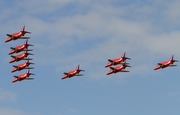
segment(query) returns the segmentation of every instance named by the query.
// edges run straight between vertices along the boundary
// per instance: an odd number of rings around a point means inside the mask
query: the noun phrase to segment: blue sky
[[[0,0],[0,11],[1,9],[0,22],[1,26],[0,31],[1,42],[0,43],[1,78],[0,83],[0,114],[5,115],[83,115],[101,114],[108,115],[171,115],[179,115],[180,111],[179,109],[180,103],[179,66],[172,68],[168,68],[156,71],[153,70],[157,63],[169,59],[170,55],[174,54],[176,60],[180,60],[179,46],[180,38],[180,25],[179,21],[180,17],[179,9],[180,3],[178,0],[89,0],[37,0],[11,1]],[[29,43],[36,45],[30,48],[34,50],[32,55],[35,69],[30,71],[35,74],[33,81],[24,81],[16,83],[11,83],[13,76],[25,73],[25,71],[11,73],[12,65],[16,65],[23,62],[17,62],[9,65],[10,58],[9,53],[11,47],[23,44],[23,40],[14,41],[7,43],[4,42],[7,37],[5,34],[19,31],[24,24],[27,30],[33,33],[25,36],[31,36]],[[109,76],[105,76],[109,69],[104,67],[109,59],[120,57],[125,50],[127,56],[133,58],[129,62],[132,67],[127,69],[131,73],[120,73]],[[61,80],[63,73],[74,69],[80,63],[80,68],[85,70],[83,77],[75,77],[71,79]]]

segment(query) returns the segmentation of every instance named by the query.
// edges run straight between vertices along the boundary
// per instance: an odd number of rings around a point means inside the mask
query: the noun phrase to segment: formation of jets
[[[30,39],[30,37],[25,37],[23,36],[27,33],[31,33],[32,32],[25,31],[25,26],[23,26],[21,30],[18,32],[11,34],[5,34],[9,37],[5,40],[6,43],[12,41],[12,40],[25,39],[24,43],[15,47],[10,47],[11,51],[10,50],[9,54],[12,58],[9,63],[18,62],[23,60],[27,60],[25,62],[17,65],[13,65],[13,70],[11,71],[12,73],[17,71],[26,70],[26,73],[18,75],[19,76],[14,76],[14,81],[13,79],[12,83],[19,81],[26,80],[32,80],[35,78],[29,78],[30,75],[36,75],[32,73],[30,73],[30,69],[35,69],[32,67],[28,67],[32,64],[35,64],[31,62],[28,61],[31,60],[32,60],[32,58],[28,58],[29,55],[33,55],[34,54],[27,52],[29,51],[33,51],[32,49],[28,49],[29,46],[33,46],[32,44],[28,44],[28,39]],[[131,58],[125,56],[126,54],[126,52],[124,52],[121,57],[112,59],[108,59],[108,63],[105,66],[105,68],[109,67],[110,70],[109,71],[106,75],[115,74],[119,72],[131,72],[127,70],[126,69],[125,71],[126,67],[132,67],[128,64],[130,63],[126,63],[126,60],[131,60]],[[157,65],[154,69],[154,70],[163,69],[167,67],[171,67],[176,66],[178,65],[173,65],[175,61],[176,62],[180,62],[177,60],[173,60],[174,56],[172,55],[169,60],[159,63]],[[77,65],[75,70],[72,70],[68,72],[64,72],[64,75],[61,79],[71,78],[75,76],[82,76],[84,75],[79,73],[82,71],[86,71],[84,70],[79,69],[80,65]],[[16,53],[16,56],[12,55],[10,54],[13,54]],[[24,53],[22,53],[19,52],[23,52]]]
[[[32,70],[33,68],[34,67],[29,67],[30,64],[35,64],[28,61],[33,59],[32,58],[28,58],[29,55],[33,55],[34,54],[27,52],[29,51],[33,51],[32,49],[28,49],[29,46],[33,46],[32,44],[28,44],[28,39],[30,39],[30,37],[25,37],[23,36],[27,33],[31,33],[32,32],[25,31],[25,26],[23,26],[21,30],[18,32],[16,32],[12,34],[5,34],[9,37],[5,40],[6,43],[12,41],[12,40],[25,39],[24,44],[16,46],[17,47],[10,47],[11,51],[10,50],[9,55],[11,55],[12,59],[11,59],[9,63],[20,62],[18,61],[26,60],[25,62],[17,65],[13,65],[13,70],[11,71],[12,73],[17,71],[26,70],[26,73],[18,75],[17,77],[15,74],[13,82],[12,83],[19,81],[26,80],[31,80],[35,78],[29,78],[30,75],[34,75],[34,74],[29,72],[31,68]],[[13,54],[16,53],[16,56],[12,55],[10,54]],[[24,53],[19,53],[22,52]]]
[[[22,39],[29,39],[29,37],[23,37],[26,33],[30,33],[32,32],[25,31],[25,26],[23,26],[21,30],[18,32],[16,32],[12,34],[6,34],[8,37],[5,42],[9,42],[13,40]]]
[[[114,60],[108,59],[109,62],[106,64],[105,69],[106,67],[110,67],[110,68],[110,71],[106,74],[108,75],[119,72],[130,72],[124,69],[127,67],[132,67],[128,65],[130,64],[128,63],[126,63],[127,58],[129,60],[130,60],[132,59],[125,56],[126,52],[124,52],[121,57],[113,59]],[[120,64],[122,64],[120,66],[116,66],[116,65]],[[113,66],[115,67],[111,67],[109,66]]]

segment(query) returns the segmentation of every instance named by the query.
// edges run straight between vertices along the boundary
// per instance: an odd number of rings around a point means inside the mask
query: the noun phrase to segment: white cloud
[[[0,114],[3,115],[28,115],[23,112],[19,110],[6,108],[0,108]]]
[[[34,113],[30,112],[32,113],[25,112],[21,110],[12,108],[8,108],[0,107],[0,114],[3,115],[33,115],[31,114],[36,115],[43,115],[39,113],[35,113],[37,112]]]
[[[17,97],[18,96],[14,93],[9,91],[5,91],[1,89],[0,90],[0,101],[15,101]]]
[[[63,0],[59,1],[55,0],[52,1],[44,1],[42,4],[41,1],[35,2],[31,1],[27,1],[31,3],[22,4],[24,3],[18,4],[21,5],[28,6],[26,10],[22,12],[26,15],[21,16],[23,17],[18,17],[18,19],[12,19],[12,22],[7,22],[11,25],[21,25],[25,23],[28,29],[26,30],[32,31],[32,38],[35,44],[36,51],[38,51],[40,55],[35,55],[36,61],[39,63],[47,65],[51,64],[58,66],[57,68],[60,68],[70,63],[74,65],[81,63],[84,63],[88,69],[92,67],[95,64],[100,67],[105,65],[108,58],[111,58],[120,56],[122,52],[127,51],[130,56],[132,60],[136,60],[135,65],[138,64],[140,69],[147,65],[152,63],[153,59],[156,59],[158,55],[164,54],[168,56],[172,54],[180,58],[180,54],[177,54],[178,50],[179,32],[180,31],[174,30],[168,33],[163,32],[161,25],[156,25],[150,20],[144,20],[150,18],[156,18],[148,16],[152,16],[152,12],[158,10],[158,7],[155,7],[161,2],[154,2],[154,4],[148,5],[141,7],[139,5],[129,4],[125,6],[117,7],[111,5],[109,0],[106,1],[102,4],[100,4],[102,1],[93,2],[87,1],[87,3],[80,0],[73,1],[78,4],[80,8],[84,6],[81,4],[85,4],[90,7],[86,13],[81,13],[77,12],[71,15],[60,16],[56,15],[55,18],[51,17],[51,21],[48,21],[35,15],[29,15],[32,8],[32,13],[37,14],[45,12],[54,12],[67,4],[72,2],[72,0],[65,1]],[[132,15],[132,19],[128,19],[123,17],[128,15]],[[144,66],[143,61],[145,59],[150,60]],[[134,21],[133,19],[137,19],[137,16],[142,21]],[[92,44],[87,48],[83,48],[87,44]],[[39,3],[40,4],[47,7],[38,7]],[[46,56],[51,54],[51,59]],[[162,11],[162,13],[166,13],[166,11]],[[140,17],[144,15],[147,17]],[[82,49],[77,48],[82,47]],[[137,61],[139,60],[141,64]],[[52,5],[57,4],[54,6]]]

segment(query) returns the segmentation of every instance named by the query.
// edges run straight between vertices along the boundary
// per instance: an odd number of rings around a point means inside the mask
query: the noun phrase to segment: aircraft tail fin
[[[124,52],[121,57],[127,59],[131,60],[131,58],[125,56],[126,54],[126,52]]]
[[[76,65],[76,70],[82,71],[86,71],[84,70],[79,69],[80,65],[78,65],[77,67]]]
[[[180,62],[178,60],[174,60],[174,56],[173,54],[170,58],[170,60],[176,62]]]
[[[32,32],[25,31],[25,25],[21,28],[21,32],[26,33],[30,33]]]
[[[28,40],[27,38],[24,42],[24,44],[29,46],[33,46],[35,45],[29,44],[28,45]]]

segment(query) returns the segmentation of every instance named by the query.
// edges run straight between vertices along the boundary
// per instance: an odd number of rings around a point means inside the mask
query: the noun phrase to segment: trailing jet
[[[132,67],[127,64],[129,63],[124,63],[120,66],[110,67],[111,70],[106,74],[108,75],[113,74],[114,72],[114,74],[118,72],[130,72],[124,69],[127,67]]]
[[[25,74],[21,74],[17,76],[14,76],[14,81],[13,79],[12,83],[19,81],[26,80],[33,80],[35,78],[29,78],[30,75],[36,75],[32,73],[29,73],[29,69],[28,69]]]
[[[13,40],[22,39],[29,39],[29,37],[21,37],[23,36],[27,33],[31,33],[32,32],[25,31],[25,26],[23,26],[21,30],[18,32],[11,34],[6,34],[8,37],[5,42],[8,42]]]
[[[173,65],[174,62],[180,62],[178,60],[174,60],[173,57],[175,56],[172,55],[168,61],[166,61],[159,63],[158,64],[154,69],[155,70],[162,68],[161,69],[168,67],[171,67],[176,66],[178,65]]]
[[[14,53],[18,53],[22,51],[33,51],[27,48],[30,46],[35,46],[31,44],[28,44],[28,40],[26,40],[25,39],[24,44],[14,47],[9,47],[12,49],[9,54],[9,55]]]
[[[85,71],[80,69],[79,70],[79,65],[78,65],[75,70],[70,71],[66,73],[64,73],[64,77],[63,75],[62,79],[69,78],[76,76],[83,76],[83,74],[78,74],[82,71]]]
[[[131,60],[131,58],[125,57],[125,53],[127,52],[124,52],[120,58],[116,58],[112,60],[110,59],[107,60],[110,62],[107,63],[105,67],[109,67],[110,66],[119,64],[123,62],[127,59]]]
[[[33,67],[29,67],[30,64],[35,64],[30,62],[29,61],[28,59],[27,61],[24,62],[26,63],[18,64],[17,66],[13,65],[14,68],[13,69],[11,72],[20,71],[24,69],[35,69]]]
[[[28,55],[34,55],[30,53],[29,54],[26,50],[23,54],[18,54],[15,56],[11,55],[12,58],[9,63],[12,63],[16,61],[17,62],[21,60],[33,60],[31,58],[27,58]]]

